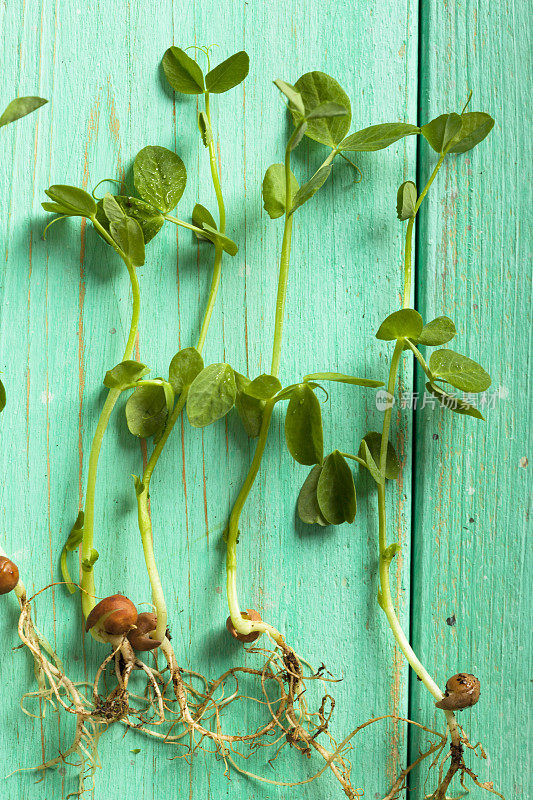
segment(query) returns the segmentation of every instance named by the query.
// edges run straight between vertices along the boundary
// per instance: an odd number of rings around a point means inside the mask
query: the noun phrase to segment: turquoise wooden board
[[[3,52],[0,98],[37,92],[51,101],[35,115],[3,130],[0,298],[0,360],[10,401],[2,420],[1,534],[31,591],[58,580],[58,554],[82,500],[90,443],[104,394],[101,377],[121,356],[129,319],[130,299],[125,271],[93,233],[74,220],[53,227],[44,243],[40,233],[48,220],[40,208],[44,188],[54,181],[92,186],[103,177],[131,177],[132,157],[146,143],[173,147],[185,161],[190,178],[179,211],[186,218],[196,201],[215,208],[205,151],[197,139],[195,99],[175,100],[164,84],[159,60],[169,44],[220,43],[220,58],[245,47],[252,67],[245,85],[212,102],[228,216],[228,232],[241,246],[236,259],[225,258],[223,281],[206,348],[206,361],[224,360],[253,376],[269,368],[281,223],[271,221],[261,207],[260,185],[267,165],[282,160],[287,128],[273,78],[293,80],[311,68],[335,75],[352,98],[353,129],[385,120],[417,121],[417,104],[430,88],[428,114],[461,103],[464,78],[441,85],[434,54],[473,39],[468,9],[442,11],[446,25],[424,13],[420,50],[418,4],[410,2],[300,3],[160,3],[155,11],[142,2],[73,3],[44,1],[0,9]],[[278,626],[302,655],[338,675],[334,731],[338,739],[371,716],[395,712],[431,720],[432,710],[413,685],[409,702],[408,676],[375,601],[376,513],[366,480],[358,479],[359,507],[355,525],[318,532],[295,521],[296,487],[307,470],[292,463],[284,449],[282,420],[278,414],[256,488],[243,515],[240,549],[242,599]],[[403,229],[394,216],[396,187],[416,172],[416,141],[357,159],[365,179],[355,186],[350,167],[338,164],[332,182],[297,215],[280,377],[285,384],[323,367],[383,378],[390,349],[371,338],[381,319],[398,305]],[[222,531],[254,450],[233,417],[200,433],[185,422],[174,433],[152,482],[152,511],[157,555],[169,603],[173,642],[182,665],[214,677],[243,658],[227,635]],[[437,423],[441,442],[451,441],[438,411],[427,425],[417,418],[415,537],[411,542],[412,420],[408,408],[396,417],[394,434],[402,459],[401,480],[390,491],[389,518],[404,548],[397,574],[401,616],[406,629],[413,618],[417,642],[446,678],[462,622],[432,645],[441,626],[447,582],[456,586],[466,613],[480,614],[476,595],[490,585],[491,604],[509,602],[495,562],[479,592],[473,572],[461,576],[455,559],[439,559],[442,603],[426,598],[436,560],[426,549],[436,522],[420,504],[425,480],[433,488],[442,468],[431,437]],[[134,789],[139,800],[172,794],[178,798],[321,798],[341,794],[330,777],[293,789],[260,784],[233,773],[228,782],[222,762],[201,753],[190,765],[174,751],[116,726],[102,737],[94,796],[106,800]],[[503,217],[504,197],[499,191],[482,210],[492,163],[507,164],[500,129],[472,155],[472,178],[464,161],[441,180],[419,230],[419,296],[426,312],[442,310],[441,287],[424,268],[425,253],[442,233],[442,212],[451,226],[450,182],[456,181],[461,205],[453,235],[461,268],[456,291],[473,282],[482,308],[492,283],[478,283],[481,247],[508,240],[521,215]],[[137,353],[156,375],[164,373],[174,352],[195,342],[210,278],[210,253],[169,228],[153,241],[140,274],[143,303]],[[127,432],[120,409],[114,417],[100,461],[96,545],[100,553],[96,582],[100,594],[124,591],[138,604],[150,598],[140,554],[131,474],[142,471],[142,450]],[[31,664],[17,646],[15,602],[7,597],[0,676],[7,688],[0,737],[5,774],[34,763],[68,744],[69,720],[30,720],[19,711],[19,697],[32,686]],[[352,755],[354,785],[364,787],[366,797],[381,797],[418,742],[399,727],[383,722],[360,734]],[[55,586],[37,600],[37,619],[80,680],[91,675],[102,656],[101,647],[81,637],[79,605]],[[334,390],[324,408],[327,448],[356,449],[361,435],[381,422],[372,393],[348,387]],[[479,87],[479,105],[501,117],[494,95],[514,110],[518,101],[500,86],[506,55],[492,33],[490,78],[477,50],[468,65],[468,85]],[[75,769],[63,774],[15,774],[1,786],[7,798],[59,798],[76,789]],[[275,780],[303,780],[321,765],[286,750],[271,769],[263,752],[245,765]],[[492,471],[498,451],[488,420],[461,447],[465,476],[480,477],[469,454],[473,445]],[[509,325],[521,323],[513,292],[524,284],[525,259],[514,250],[505,299]],[[438,510],[446,550],[460,514],[456,491]],[[309,176],[321,162],[321,148],[306,142],[294,157],[295,172]],[[504,317],[494,303],[484,342],[469,329],[472,357],[492,352],[488,335]],[[500,756],[488,704],[475,723],[494,760]],[[486,472],[485,502],[473,517],[495,507],[502,495]],[[235,727],[258,727],[262,714],[250,705],[234,721]],[[502,539],[483,538],[486,562],[501,553]],[[461,421],[454,428],[454,450],[475,424]],[[406,360],[402,387],[411,389],[412,368]],[[503,770],[516,746],[511,743],[496,769]],[[499,737],[514,735],[514,721],[501,726]],[[525,423],[501,421],[500,435]],[[473,636],[467,632],[461,651],[466,658]],[[489,645],[478,634],[475,643],[481,654]],[[420,170],[426,172],[427,151],[421,148]],[[515,487],[516,472],[511,471],[506,484]],[[508,658],[518,652],[513,638]]]

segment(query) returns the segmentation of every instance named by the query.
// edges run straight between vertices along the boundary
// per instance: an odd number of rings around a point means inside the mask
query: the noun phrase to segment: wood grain
[[[179,212],[186,219],[196,201],[215,209],[206,156],[195,127],[196,99],[175,99],[163,81],[160,59],[167,46],[219,43],[214,59],[246,48],[252,68],[244,86],[213,100],[213,118],[228,214],[228,232],[241,246],[236,259],[225,258],[222,285],[205,352],[206,362],[225,360],[253,377],[269,367],[281,223],[271,221],[261,207],[260,185],[268,164],[282,160],[287,124],[273,78],[293,81],[306,70],[321,69],[337,77],[352,99],[353,129],[388,120],[416,121],[420,63],[423,115],[460,105],[466,88],[479,87],[479,107],[516,114],[518,82],[526,57],[510,39],[517,21],[505,16],[509,46],[502,52],[480,2],[475,36],[470,4],[424,11],[423,46],[419,54],[418,4],[408,0],[199,3],[162,1],[155,9],[141,0],[27,3],[0,7],[4,68],[0,74],[0,98],[37,93],[51,100],[38,114],[2,130],[0,241],[0,363],[10,402],[2,417],[0,512],[2,542],[16,558],[30,591],[59,580],[58,555],[82,499],[89,448],[104,392],[101,382],[105,371],[120,359],[129,321],[130,300],[126,272],[90,228],[73,219],[53,227],[43,243],[43,191],[51,182],[92,186],[105,177],[131,178],[132,157],[146,143],[173,147],[186,163],[189,179]],[[407,409],[395,418],[394,434],[403,462],[400,482],[390,492],[389,517],[404,548],[396,577],[402,622],[414,621],[417,644],[443,681],[456,653],[490,652],[488,617],[477,603],[481,591],[505,628],[519,611],[514,569],[498,580],[506,548],[519,557],[516,515],[524,511],[526,470],[518,466],[524,445],[525,403],[514,403],[514,382],[509,402],[498,410],[497,435],[469,420],[454,421],[453,437],[438,413],[417,416],[415,511],[415,539],[411,543],[412,419]],[[282,628],[301,655],[343,677],[334,687],[337,738],[373,715],[408,711],[408,678],[375,601],[376,523],[369,482],[358,478],[359,506],[355,525],[318,532],[295,520],[296,489],[307,473],[288,458],[278,415],[253,495],[242,517],[240,586],[243,600]],[[299,213],[295,225],[281,375],[284,384],[324,367],[384,378],[391,348],[372,339],[379,322],[398,305],[403,230],[393,214],[397,185],[416,173],[416,142],[408,140],[381,153],[360,156],[363,183],[354,184],[351,168],[339,163],[330,184]],[[489,353],[494,375],[514,347],[505,375],[529,357],[524,336],[512,340],[527,313],[525,245],[515,234],[528,206],[526,186],[510,212],[503,190],[504,163],[522,186],[523,174],[504,154],[516,148],[516,129],[503,141],[499,127],[490,140],[442,177],[418,232],[418,290],[424,314],[454,311],[472,356]],[[185,423],[175,431],[152,481],[152,510],[157,555],[167,595],[174,644],[182,665],[216,676],[243,657],[225,633],[223,528],[253,451],[236,418],[199,432]],[[222,763],[202,753],[190,765],[171,747],[165,748],[117,727],[102,736],[95,794],[100,800],[125,795],[133,786],[138,800],[172,794],[181,800],[321,798],[339,794],[330,777],[293,789],[255,783],[234,774],[227,780]],[[149,246],[146,266],[139,272],[143,302],[137,354],[157,375],[165,373],[173,353],[195,341],[210,278],[211,252],[168,227]],[[113,419],[101,458],[97,502],[98,593],[126,592],[139,604],[150,599],[140,554],[131,474],[142,471],[143,452],[127,431],[120,407]],[[72,724],[49,713],[43,724],[19,713],[19,698],[34,684],[27,656],[16,649],[16,607],[8,598],[0,628],[3,644],[0,675],[5,690],[0,739],[4,774],[35,763],[67,743]],[[370,798],[383,797],[393,776],[417,745],[402,729],[382,723],[359,735],[353,754],[353,781]],[[58,585],[37,600],[38,621],[81,680],[92,675],[103,653],[95,643],[81,640],[79,606]],[[355,450],[362,435],[381,423],[372,392],[344,386],[324,406],[326,447]],[[76,788],[74,768],[44,777],[26,771],[10,777],[1,788],[8,800],[64,798]],[[275,780],[305,780],[319,764],[286,751],[270,768],[262,752],[245,765]],[[502,771],[517,744],[502,753],[491,742],[494,726],[489,703],[475,725]],[[513,690],[498,728],[497,743],[526,720]],[[323,158],[320,147],[306,142],[293,160],[300,179],[310,175]],[[412,686],[411,713],[423,722],[432,718],[431,708]],[[234,721],[235,729],[258,725],[262,714],[250,705]],[[500,528],[503,533],[475,538],[463,514],[476,518],[476,531]],[[484,489],[476,487],[475,510],[459,489],[481,479]],[[448,277],[435,280],[424,265],[438,258]],[[470,565],[473,549],[483,558],[485,583]],[[500,83],[514,52],[518,71],[506,78],[515,95]],[[466,68],[455,61],[465,44],[475,45]],[[519,651],[514,633],[507,644],[505,669]],[[459,625],[441,627],[452,599]],[[508,469],[505,496],[495,482],[503,464]],[[436,499],[436,484],[443,489],[434,510],[423,503],[424,492]],[[401,377],[405,391],[413,385],[408,359]],[[504,665],[494,651],[491,662],[503,681]],[[418,159],[422,173],[431,161],[423,148]],[[446,468],[452,451],[462,470]],[[466,328],[468,302],[477,305]],[[439,452],[431,437],[439,424]],[[494,264],[502,273],[494,290]],[[428,550],[438,533],[442,547]],[[491,174],[499,163],[499,184]]]

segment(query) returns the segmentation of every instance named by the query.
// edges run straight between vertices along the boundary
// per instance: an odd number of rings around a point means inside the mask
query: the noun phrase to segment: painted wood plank
[[[4,63],[0,80],[1,98],[37,91],[52,101],[37,115],[4,131],[0,181],[2,187],[1,360],[9,396],[0,459],[5,480],[0,488],[2,535],[19,562],[30,591],[58,580],[58,551],[75,517],[83,490],[90,442],[103,396],[102,375],[120,357],[129,315],[128,282],[119,265],[93,233],[73,221],[54,227],[43,243],[42,190],[52,182],[94,183],[104,177],[129,176],[132,157],[147,142],[176,148],[187,164],[190,179],[181,206],[185,215],[197,200],[214,206],[205,154],[195,131],[195,101],[174,101],[161,78],[160,57],[168,45],[219,42],[222,57],[245,46],[253,64],[245,86],[213,103],[231,235],[242,245],[238,258],[226,260],[223,283],[206,350],[208,360],[224,359],[254,375],[268,367],[281,228],[263,213],[259,186],[267,165],[282,158],[286,127],[272,78],[293,79],[310,68],[335,74],[351,95],[356,128],[386,119],[413,119],[416,112],[417,62],[417,4],[412,2],[232,3],[161,3],[155,11],[144,2],[74,3],[46,0],[40,9],[35,3],[1,8]],[[373,714],[407,710],[406,681],[375,603],[375,531],[369,523],[368,486],[362,482],[356,526],[320,533],[295,523],[293,480],[302,481],[306,472],[288,461],[278,418],[256,489],[242,521],[242,596],[288,633],[294,646],[317,666],[321,661],[345,679],[335,687],[338,738]],[[409,143],[361,160],[364,182],[354,186],[351,170],[339,168],[329,187],[302,211],[295,226],[295,253],[288,298],[282,378],[287,381],[324,366],[370,375],[385,370],[385,347],[364,353],[360,331],[370,338],[379,320],[394,307],[400,283],[401,232],[391,213],[396,188],[414,161],[414,144]],[[169,597],[174,643],[183,665],[215,675],[243,658],[224,632],[225,611],[222,530],[253,450],[234,419],[200,434],[184,424],[173,440],[152,483],[152,508],[159,560]],[[95,796],[115,797],[134,785],[139,800],[172,791],[180,798],[285,798],[289,790],[223,776],[223,765],[202,753],[190,766],[170,748],[164,749],[116,727],[102,738]],[[193,343],[209,280],[210,263],[185,236],[167,231],[154,241],[141,276],[143,301],[138,353],[160,375],[178,347]],[[101,555],[97,589],[103,594],[124,590],[138,603],[150,598],[140,557],[130,474],[141,470],[142,454],[116,415],[101,458],[96,545]],[[0,662],[0,676],[10,689],[0,734],[5,773],[39,762],[41,752],[50,755],[68,741],[69,721],[30,721],[18,711],[19,696],[31,685],[31,671],[24,653],[7,650]],[[80,678],[91,676],[102,654],[99,647],[79,637],[80,611],[58,586],[37,601],[38,621]],[[353,780],[371,797],[383,792],[406,753],[406,739],[385,725],[367,730],[353,754]],[[337,391],[325,407],[337,413],[325,430],[331,447],[355,448],[361,436],[380,421],[371,395],[347,389]],[[57,798],[75,790],[74,770],[47,775],[43,784],[27,771],[8,778],[7,798]],[[408,554],[410,523],[410,475],[407,466],[390,509]],[[280,757],[271,778],[304,780],[316,766],[290,753]],[[306,144],[294,160],[300,174],[310,175],[321,158],[317,147]],[[335,791],[327,778],[293,791],[310,800]],[[16,646],[14,604],[1,624],[3,642]],[[248,707],[234,726],[259,723],[258,711]],[[405,415],[395,423],[407,451],[409,420]],[[355,690],[363,675],[374,676],[363,693]],[[401,613],[408,624],[408,597],[402,596]],[[265,769],[265,755],[246,766]],[[397,575],[407,581],[408,557]]]
[[[471,110],[482,109],[494,115],[497,124],[488,139],[471,152],[450,162],[434,187],[423,218],[418,253],[418,284],[421,312],[429,319],[444,312],[456,320],[460,336],[450,345],[484,364],[493,377],[485,423],[426,409],[417,413],[416,488],[413,600],[414,637],[417,650],[443,686],[448,676],[460,670],[478,674],[483,693],[479,705],[459,717],[474,744],[481,740],[488,753],[488,762],[469,757],[481,779],[490,779],[506,797],[525,798],[531,794],[527,743],[530,645],[529,632],[531,557],[527,545],[531,450],[531,236],[530,232],[531,178],[525,166],[530,156],[530,135],[526,115],[531,69],[528,29],[528,4],[468,0],[452,4],[423,3],[421,71],[421,117],[424,121],[446,110],[461,110],[469,90],[473,91]],[[417,719],[433,720],[432,702],[414,681],[410,714]],[[427,177],[433,158],[426,146],[421,153],[422,175]],[[421,776],[415,777],[412,797],[424,797]],[[421,739],[413,737],[411,752],[414,756]],[[485,795],[477,789],[471,796]]]

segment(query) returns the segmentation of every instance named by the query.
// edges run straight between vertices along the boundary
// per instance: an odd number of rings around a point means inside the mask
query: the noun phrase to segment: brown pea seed
[[[436,703],[436,707],[446,710],[457,710],[469,707],[478,702],[480,695],[480,682],[474,675],[466,673],[459,673],[448,679],[446,686],[445,695],[443,699]]]
[[[155,648],[161,645],[161,641],[153,640],[149,635],[157,627],[157,618],[154,613],[146,612],[142,612],[138,616],[135,626],[128,634],[128,639],[133,648],[138,651],[147,651]]]
[[[254,632],[245,635],[237,632],[229,616],[226,621],[226,626],[231,635],[239,641],[246,643],[250,643],[256,641],[261,636],[261,632]],[[258,612],[252,609],[248,609],[247,612],[241,612],[242,617],[251,621],[260,622],[262,621],[261,617]]]
[[[11,560],[4,556],[0,557],[0,594],[5,594],[13,590],[19,581],[19,572],[17,566]]]
[[[135,625],[138,617],[137,610],[133,603],[126,597],[120,594],[116,594],[103,599],[94,607],[88,616],[86,622],[86,631],[89,631],[104,615],[103,630],[107,633],[113,635],[124,635]]]

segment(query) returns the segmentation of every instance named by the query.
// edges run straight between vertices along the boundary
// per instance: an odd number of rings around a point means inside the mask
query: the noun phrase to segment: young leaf
[[[205,427],[228,413],[235,403],[236,395],[236,385],[234,372],[231,366],[225,363],[211,364],[202,370],[192,382],[187,399],[187,414],[192,427]]]
[[[378,470],[379,470],[381,445],[382,437],[381,433],[371,431],[364,436],[358,455],[366,461],[365,454],[365,449],[363,442],[365,443]],[[398,477],[400,469],[399,461],[393,446],[389,440],[387,445],[387,449],[385,471],[385,478],[394,480]]]
[[[6,405],[6,393],[4,385],[2,381],[0,379],[0,413],[3,411]]]
[[[285,436],[288,450],[297,462],[307,465],[318,464],[322,462],[323,454],[323,437],[320,404],[309,384],[303,383],[295,386],[292,391],[285,419]]]
[[[406,181],[399,187],[397,195],[397,203],[396,207],[398,219],[404,221],[414,216],[417,199],[417,189],[415,184],[411,181]]]
[[[334,450],[324,461],[317,484],[317,498],[320,511],[323,516],[329,523],[337,525],[346,522],[353,522],[356,512],[356,495],[352,472],[346,461],[338,450]]]
[[[299,189],[294,197],[292,206],[289,213],[291,214],[309,200],[322,186],[328,178],[331,172],[331,165],[329,165],[320,167],[307,183],[306,183]]]
[[[122,389],[130,384],[139,380],[150,371],[149,367],[139,362],[132,360],[127,360],[118,364],[111,369],[107,371],[103,382],[106,387],[110,389]]]
[[[364,461],[375,482],[379,485],[384,485],[385,479],[379,469],[378,465],[374,459],[366,441],[363,439],[360,446],[359,455]]]
[[[486,390],[491,384],[491,379],[487,372],[478,364],[469,358],[453,351],[445,349],[433,352],[429,362],[429,368],[434,377],[443,379],[459,390],[469,393],[478,393]]]
[[[184,51],[177,47],[172,46],[165,52],[162,62],[165,75],[169,83],[174,90],[184,94],[202,94],[205,90],[205,86],[203,74],[201,69],[195,61]]]
[[[402,309],[389,315],[382,323],[376,334],[376,338],[387,341],[403,338],[408,338],[417,340],[421,333],[423,326],[423,321],[421,316],[415,309]]]
[[[293,85],[286,82],[280,79],[275,79],[274,83],[279,90],[285,95],[289,101],[289,108],[293,114],[295,114],[299,117],[305,116],[305,109],[302,97]]]
[[[449,394],[433,383],[427,381],[426,386],[427,391],[439,400],[441,407],[447,408],[456,413],[473,417],[484,421],[484,417],[476,407],[456,396]]]
[[[214,93],[223,93],[233,88],[238,85],[245,79],[248,74],[249,68],[249,57],[245,51],[241,51],[236,53],[212,69],[205,77],[206,91]]]
[[[303,138],[309,124],[305,121],[300,122],[293,135],[289,141],[287,145],[288,149],[292,152],[296,148]]]
[[[319,105],[312,109],[306,117],[307,120],[320,119],[324,119],[332,117],[346,116],[349,113],[345,107],[335,102],[327,102]]]
[[[168,213],[173,210],[181,198],[185,189],[187,177],[186,170],[182,160],[177,154],[163,147],[157,146],[147,146],[138,153],[134,162],[133,171],[135,188],[144,200],[157,208],[164,213]]]
[[[106,193],[102,199],[102,205],[104,213],[109,223],[114,223],[121,222],[126,215],[122,207],[110,193]]]
[[[213,140],[212,129],[207,116],[205,112],[201,111],[198,115],[198,125],[200,133],[204,147],[208,147]]]
[[[137,221],[141,227],[145,244],[151,241],[159,231],[163,225],[165,220],[161,213],[155,208],[144,201],[134,197],[124,196],[114,196],[114,199],[126,215]],[[110,233],[109,226],[110,222],[105,213],[103,203],[103,199],[97,203],[96,217],[99,223]]]
[[[189,347],[181,350],[172,358],[169,368],[169,382],[176,394],[180,394],[186,386],[190,386],[194,380],[204,367],[204,363],[201,355],[196,348]]]
[[[167,399],[162,385],[145,385],[141,383],[128,399],[125,409],[127,424],[131,434],[141,438],[149,438],[157,435],[163,430],[167,417]]]
[[[145,252],[144,241],[141,227],[137,221],[129,217],[125,217],[117,223],[112,222],[109,227],[111,235],[126,256],[134,266],[138,267],[143,265],[145,260]]]
[[[202,227],[205,234],[205,238],[211,242],[220,244],[223,250],[232,256],[235,256],[238,251],[238,247],[236,243],[227,236],[219,231],[215,228],[211,227],[208,223],[204,223]]]
[[[242,391],[238,391],[236,396],[235,407],[241,420],[246,432],[249,437],[254,438],[259,436],[265,406],[265,402],[249,395]]]
[[[420,127],[413,125],[399,122],[397,123],[386,123],[378,125],[374,125],[361,130],[347,137],[340,143],[339,148],[342,151],[361,152],[368,152],[380,150],[388,147],[402,138],[420,133]]]
[[[305,115],[308,119],[308,126],[305,134],[313,140],[334,148],[346,135],[350,127],[351,121],[351,106],[349,98],[335,79],[323,72],[314,71],[305,74],[299,78],[295,85],[303,100]],[[346,111],[346,115],[314,119],[309,119],[309,114],[316,108],[325,103],[335,103],[343,107]],[[295,118],[295,124],[299,122],[298,118]]]
[[[268,374],[262,374],[250,382],[244,390],[248,396],[261,400],[268,400],[279,392],[282,387],[278,378]]]
[[[421,127],[420,131],[430,145],[437,153],[441,154],[446,151],[448,146],[460,131],[462,126],[461,116],[455,113],[451,113],[442,115]]]
[[[206,224],[212,229],[217,230],[217,224],[210,212],[202,204],[195,204],[192,214],[192,221],[195,226],[201,228]],[[206,236],[201,235],[195,232],[196,238],[208,241],[213,241]]]
[[[372,388],[376,388],[385,384],[381,381],[378,381],[370,379],[360,378],[339,373],[327,372],[322,372],[318,373],[315,373],[304,376],[303,382],[324,380],[338,382],[347,384],[356,385]]]
[[[310,472],[305,481],[300,491],[297,503],[297,509],[299,518],[306,524],[317,524],[323,526],[327,526],[328,522],[323,516],[320,510],[317,497],[317,492],[318,482],[322,469],[321,465],[315,465]]]
[[[453,140],[448,152],[458,153],[462,153],[471,149],[481,142],[490,132],[494,125],[494,119],[488,114],[481,112],[469,112],[461,115],[462,125],[460,130]]]
[[[285,164],[272,164],[267,170],[263,179],[262,190],[264,208],[272,219],[280,218],[285,212],[287,207],[291,208],[293,204],[294,198],[300,186],[291,170],[290,177],[290,193],[289,202],[287,203],[286,197]]]
[[[48,102],[47,100],[36,96],[27,96],[14,99],[8,105],[0,117],[0,128],[21,118],[32,112]]]
[[[52,185],[44,193],[61,209],[58,213],[74,216],[91,217],[95,215],[96,211],[96,202],[92,196],[80,188],[68,185]]]
[[[418,338],[418,344],[429,346],[439,346],[453,339],[456,334],[456,329],[452,320],[445,316],[441,316],[436,318],[424,326],[421,333]]]

